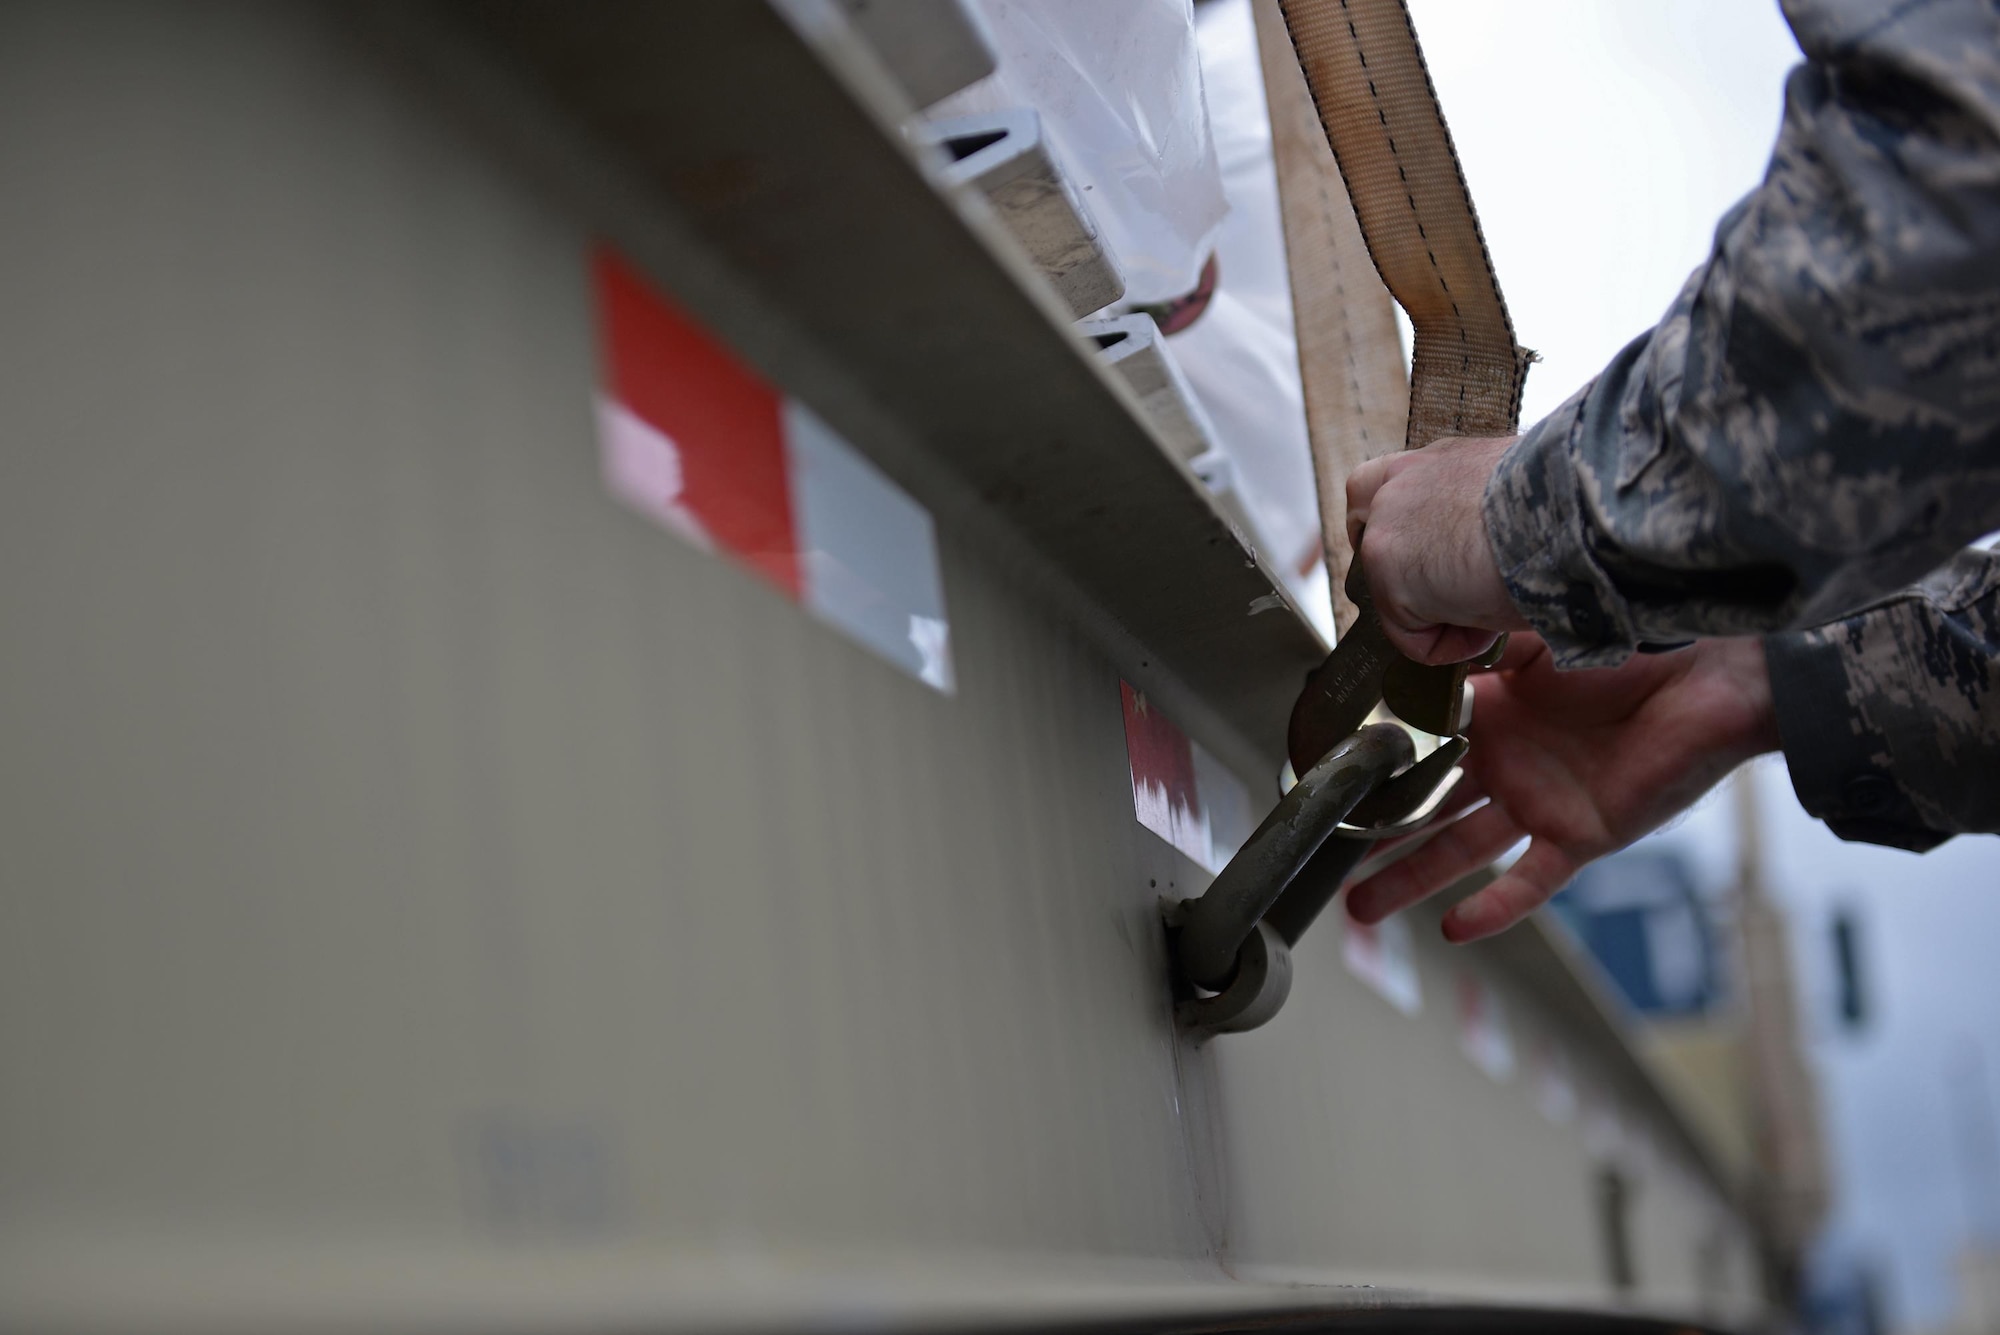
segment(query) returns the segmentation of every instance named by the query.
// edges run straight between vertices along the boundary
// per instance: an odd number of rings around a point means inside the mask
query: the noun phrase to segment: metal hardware
[[[1461,776],[1471,702],[1465,683],[1470,668],[1496,663],[1505,638],[1474,662],[1435,667],[1414,663],[1388,644],[1357,557],[1346,586],[1361,615],[1311,678],[1294,709],[1287,740],[1292,765],[1305,773],[1198,900],[1182,902],[1170,916],[1176,962],[1185,981],[1211,994],[1180,1003],[1176,1015],[1188,1027],[1210,1032],[1241,1032],[1269,1021],[1290,989],[1289,952],[1378,841],[1416,834],[1435,818]],[[1415,761],[1414,729],[1442,737],[1437,750]],[[1399,722],[1367,724],[1366,718],[1385,702]]]
[[[1334,650],[1308,678],[1289,719],[1286,750],[1295,771],[1302,774],[1343,738],[1357,731],[1382,698],[1384,676],[1390,664],[1400,656],[1384,635],[1357,555],[1345,584],[1348,594],[1360,610],[1360,616],[1339,639]]]
[[[1283,998],[1269,999],[1269,989],[1289,986],[1289,960],[1270,956],[1271,941],[1259,930],[1262,919],[1325,845],[1337,825],[1366,797],[1410,765],[1415,751],[1407,730],[1393,723],[1367,726],[1329,751],[1281,800],[1200,899],[1179,905],[1174,957],[1184,978],[1195,986],[1231,998],[1210,1011],[1228,1010],[1234,1028],[1251,1027],[1241,1022],[1253,1014],[1267,1020]],[[1353,843],[1355,861],[1369,845]],[[1246,953],[1245,944],[1255,935],[1259,944]],[[1279,943],[1290,945],[1280,932]]]
[[[1288,721],[1287,752],[1294,770],[1305,774],[1198,900],[1185,902],[1177,914],[1176,962],[1186,980],[1217,995],[1181,1005],[1182,1023],[1214,1032],[1238,1032],[1268,1021],[1281,1004],[1291,981],[1288,947],[1296,943],[1378,841],[1415,834],[1434,819],[1460,778],[1472,701],[1466,682],[1471,668],[1493,666],[1505,650],[1505,635],[1474,661],[1438,666],[1419,664],[1400,653],[1386,638],[1357,552],[1344,585],[1360,615],[1308,681]],[[1417,762],[1411,729],[1440,737],[1438,748]],[[1385,703],[1399,722],[1366,724],[1367,717]]]
[[[1260,921],[1239,948],[1235,974],[1223,992],[1186,999],[1176,1005],[1176,1019],[1185,1027],[1212,1033],[1243,1032],[1259,1027],[1273,1018],[1288,996],[1293,976],[1289,946],[1269,923]]]
[[[1392,838],[1408,834],[1425,824],[1437,811],[1463,774],[1457,766],[1469,748],[1462,735],[1445,738],[1437,749],[1363,799],[1333,833],[1339,837],[1370,840]]]
[[[1504,634],[1485,653],[1466,663],[1427,666],[1410,660],[1391,645],[1383,631],[1358,551],[1350,566],[1344,588],[1360,615],[1318,670],[1313,671],[1297,701],[1288,725],[1287,754],[1300,773],[1333,745],[1359,728],[1378,703],[1387,703],[1397,718],[1424,732],[1443,737],[1462,733],[1467,725],[1465,682],[1472,667],[1491,667],[1505,650]]]

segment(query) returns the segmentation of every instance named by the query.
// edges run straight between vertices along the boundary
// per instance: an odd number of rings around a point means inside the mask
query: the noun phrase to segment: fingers
[[[1487,539],[1482,497],[1495,463],[1509,442],[1496,439],[1455,440],[1362,463],[1347,478],[1345,520],[1349,539],[1366,569],[1376,611],[1392,643],[1408,657],[1428,665],[1463,661],[1490,647],[1497,631],[1527,625],[1506,589]]]
[[[1484,653],[1498,637],[1495,631],[1467,627],[1432,625],[1411,630],[1395,625],[1378,601],[1378,609],[1384,634],[1391,644],[1406,656],[1417,662],[1432,665],[1461,663]]]
[[[1579,866],[1571,857],[1552,844],[1538,838],[1512,867],[1445,915],[1442,926],[1445,939],[1458,945],[1493,935],[1512,926],[1548,900],[1573,877]]]
[[[1394,455],[1365,461],[1350,473],[1346,482],[1346,527],[1350,550],[1358,551],[1374,495],[1388,478],[1390,471],[1389,464]]]
[[[1483,866],[1518,841],[1524,833],[1504,810],[1491,804],[1457,822],[1414,853],[1355,886],[1348,892],[1347,911],[1355,921],[1371,925],[1421,900]]]

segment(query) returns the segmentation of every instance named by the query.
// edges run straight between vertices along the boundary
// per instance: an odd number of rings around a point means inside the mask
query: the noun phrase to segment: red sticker
[[[623,414],[622,450],[612,457],[613,479],[634,503],[650,509],[691,537],[737,557],[797,601],[802,590],[782,418],[783,396],[738,360],[608,247],[598,246],[592,260],[601,321],[607,396]]]
[[[949,695],[954,681],[940,560],[931,513],[804,404],[767,383],[610,248],[599,246],[591,256],[605,361],[598,407],[600,457],[605,485],[618,500],[704,550],[728,556],[773,584],[789,599],[927,685]]]
[[[1199,790],[1191,741],[1184,732],[1128,683],[1121,682],[1124,724],[1136,814],[1140,823],[1161,836],[1196,862],[1206,864],[1211,860],[1209,834]]]

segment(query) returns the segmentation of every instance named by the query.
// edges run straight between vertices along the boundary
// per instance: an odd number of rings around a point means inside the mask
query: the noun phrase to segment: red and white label
[[[1120,681],[1124,723],[1135,812],[1138,822],[1212,873],[1221,871],[1254,828],[1248,792],[1241,780],[1189,737],[1141,691]]]
[[[807,408],[765,381],[606,246],[593,254],[593,279],[599,310],[605,369],[599,406],[601,466],[607,487],[619,500],[692,544],[736,560],[790,599],[919,679],[948,694],[954,681],[934,525],[925,509]]]

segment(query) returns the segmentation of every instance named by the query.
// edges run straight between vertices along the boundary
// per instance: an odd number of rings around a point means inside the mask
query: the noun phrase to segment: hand
[[[1346,484],[1349,546],[1361,554],[1378,614],[1389,642],[1409,657],[1423,663],[1455,663],[1474,657],[1492,644],[1496,632],[1527,627],[1506,591],[1488,544],[1482,502],[1491,472],[1516,437],[1444,439],[1421,449],[1370,460],[1353,471]]]
[[[1617,668],[1558,673],[1541,639],[1526,633],[1514,637],[1497,668],[1476,681],[1466,772],[1450,803],[1460,811],[1483,798],[1490,800],[1405,858],[1351,888],[1347,910],[1357,922],[1372,924],[1485,866],[1526,835],[1532,841],[1524,855],[1499,877],[1452,909],[1442,921],[1445,938],[1463,944],[1512,926],[1564,886],[1582,866],[1654,830],[1691,804],[1741,762],[1780,745],[1762,644],[1754,638],[1705,640],[1677,653],[1634,657]]]

